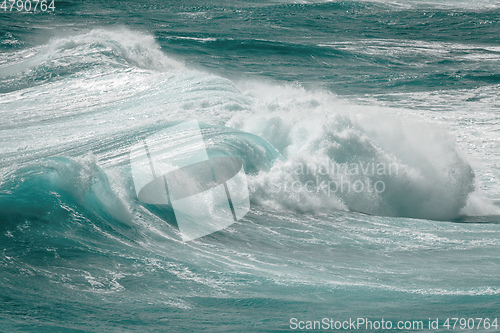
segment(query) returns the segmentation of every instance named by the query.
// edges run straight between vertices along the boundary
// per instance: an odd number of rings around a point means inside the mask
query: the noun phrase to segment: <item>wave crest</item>
[[[311,93],[296,87],[287,87],[272,90],[272,101],[268,91],[261,97],[264,102],[258,113],[251,117],[236,117],[229,123],[245,131],[259,135],[273,144],[284,155],[284,160],[277,162],[269,172],[263,171],[251,180],[255,202],[274,205],[303,212],[328,212],[334,209],[347,209],[374,215],[395,216],[444,220],[456,218],[466,204],[469,195],[474,189],[474,174],[470,165],[458,150],[453,139],[439,128],[416,121],[403,121],[385,111],[364,108],[346,104],[327,93]]]

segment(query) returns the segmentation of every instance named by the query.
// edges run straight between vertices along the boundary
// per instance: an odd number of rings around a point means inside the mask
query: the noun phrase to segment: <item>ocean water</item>
[[[400,320],[404,331],[447,331],[446,318],[466,318],[469,330],[491,332],[500,314],[500,2],[493,0],[455,1],[214,1],[54,1],[55,10],[35,11],[0,9],[0,331],[55,332],[156,332],[258,332],[299,330],[320,321],[322,331],[334,331],[333,321],[372,321],[355,327],[364,331],[394,331]],[[194,119],[199,121],[208,146],[241,159],[247,173],[251,210],[245,217],[224,230],[184,243],[170,217],[136,200],[128,156],[131,145],[176,123]],[[422,320],[422,327],[404,326]],[[383,320],[393,326],[376,326]],[[428,323],[437,320],[437,329]]]

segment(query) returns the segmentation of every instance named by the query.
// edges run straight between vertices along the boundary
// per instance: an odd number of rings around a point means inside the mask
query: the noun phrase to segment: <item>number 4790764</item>
[[[50,1],[44,0],[1,0],[0,10],[9,11],[25,11],[27,12],[41,10],[39,11],[45,12],[50,10],[53,11],[55,10],[55,0]]]

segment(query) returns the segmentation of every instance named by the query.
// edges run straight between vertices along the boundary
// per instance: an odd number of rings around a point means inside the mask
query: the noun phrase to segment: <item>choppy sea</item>
[[[455,330],[464,329],[487,332],[498,330],[500,311],[500,2],[494,0],[294,1],[58,1],[34,12],[25,1],[3,1],[0,19],[0,331],[49,332],[252,332],[317,330],[370,331],[403,331],[447,331],[455,317]],[[136,199],[127,153],[135,142],[186,120],[198,120],[208,145],[242,160],[247,176],[251,211],[228,228],[185,243],[169,217]],[[356,328],[338,324],[355,320]]]

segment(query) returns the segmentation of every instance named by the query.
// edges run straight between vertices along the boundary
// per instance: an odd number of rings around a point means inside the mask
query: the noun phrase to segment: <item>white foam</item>
[[[237,115],[227,124],[263,137],[276,147],[284,156],[284,161],[276,163],[270,172],[263,172],[252,179],[256,202],[270,203],[287,208],[319,212],[345,208],[370,214],[437,219],[447,219],[456,217],[465,205],[468,195],[473,191],[474,173],[464,156],[458,151],[454,139],[441,128],[423,122],[402,120],[393,113],[384,108],[353,105],[327,92],[311,92],[297,86],[281,86],[259,83],[246,87],[246,92],[254,98],[256,112],[251,115]],[[347,170],[332,169],[319,175],[304,171],[304,167],[326,166],[329,162],[338,167],[347,166]],[[378,192],[368,185],[378,185]],[[324,191],[326,183],[329,189]]]

